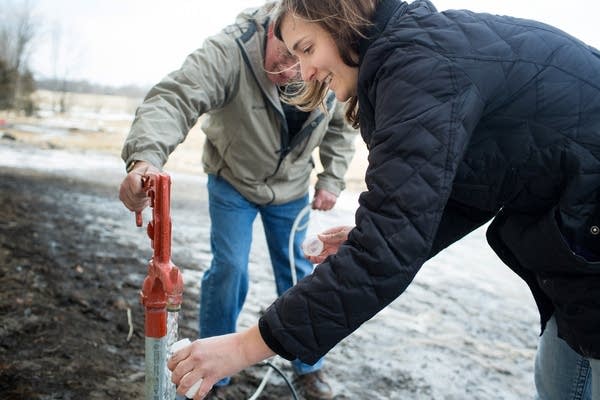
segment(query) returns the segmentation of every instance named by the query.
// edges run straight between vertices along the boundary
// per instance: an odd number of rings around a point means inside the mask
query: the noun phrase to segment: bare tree
[[[0,94],[5,99],[0,99],[0,104],[6,104],[7,108],[14,107],[22,109],[29,108],[31,102],[29,98],[33,89],[33,78],[29,66],[29,58],[32,42],[36,34],[39,24],[34,15],[34,9],[30,0],[23,0],[16,5],[8,0],[3,0],[3,11],[0,15],[0,61],[5,71],[0,71],[0,75],[7,77],[7,83]]]
[[[53,76],[54,86],[53,91],[59,96],[53,95],[52,98],[52,110],[62,113],[67,112],[67,79],[68,73],[67,68],[62,67],[60,64],[64,52],[63,27],[57,22],[55,22],[52,27],[50,35],[51,39]]]
[[[69,83],[73,74],[76,73],[79,66],[84,59],[82,47],[78,45],[76,39],[77,35],[73,34],[69,26],[65,26],[58,22],[54,22],[49,32],[51,53],[52,71],[54,84],[53,90],[56,94],[53,98],[53,111],[64,113],[68,111],[69,103],[68,98],[69,92]]]

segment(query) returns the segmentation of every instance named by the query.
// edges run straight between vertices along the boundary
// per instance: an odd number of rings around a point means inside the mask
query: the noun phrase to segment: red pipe
[[[171,229],[170,206],[170,187],[171,183],[169,175],[164,173],[145,176],[142,180],[142,187],[149,196],[152,210],[152,220],[148,223],[147,231],[153,250],[153,255],[148,265],[148,273],[144,281],[142,290],[140,294],[141,301],[145,308],[145,329],[146,337],[161,338],[167,335],[167,311],[176,311],[181,307],[183,292],[183,283],[182,276],[179,270],[171,261]],[[139,227],[143,224],[141,214],[139,211],[136,215],[136,222]]]

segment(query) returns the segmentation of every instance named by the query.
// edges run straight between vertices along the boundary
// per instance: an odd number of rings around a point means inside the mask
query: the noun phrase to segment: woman
[[[312,363],[401,294],[425,261],[489,220],[488,241],[501,259],[528,283],[540,311],[542,334],[536,361],[536,386],[538,399],[600,398],[600,75],[600,52],[557,29],[534,21],[461,11],[437,12],[429,1],[417,1],[410,4],[397,0],[283,0],[275,21],[276,33],[299,60],[305,87],[292,101],[307,110],[318,106],[328,88],[342,101],[348,101],[347,118],[358,127],[369,149],[369,164],[366,176],[367,191],[361,195],[355,225],[339,248],[332,244],[316,271],[278,299],[254,327],[243,333],[196,343],[189,349],[175,355],[168,364],[182,393],[196,378],[204,377],[203,394],[219,376],[236,371],[275,353],[289,359],[298,358]]]

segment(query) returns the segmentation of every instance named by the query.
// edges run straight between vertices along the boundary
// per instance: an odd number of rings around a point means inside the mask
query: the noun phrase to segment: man
[[[311,154],[318,146],[324,170],[318,176],[311,208],[319,210],[331,210],[344,186],[343,177],[353,154],[356,131],[345,124],[341,104],[337,104],[331,92],[326,99],[327,111],[303,112],[280,102],[280,90],[285,90],[285,85],[299,76],[296,60],[281,41],[275,38],[269,20],[269,12],[274,4],[268,5],[242,13],[234,24],[206,40],[203,46],[188,57],[180,69],[172,73],[152,88],[139,108],[122,152],[128,173],[120,187],[120,198],[130,210],[139,211],[145,207],[148,200],[141,188],[141,176],[154,172],[165,164],[170,153],[185,139],[188,132],[202,114],[207,114],[202,126],[206,136],[203,154],[203,167],[208,176],[209,210],[211,221],[211,247],[213,259],[202,280],[200,302],[200,337],[209,337],[233,332],[247,293],[248,283],[248,262],[254,218],[260,212],[269,249],[278,295],[292,286],[288,244],[294,219],[308,204],[308,190],[310,174],[314,165]],[[312,365],[305,364],[297,360],[292,363],[299,389],[307,399],[330,399],[334,396],[321,371],[323,359]],[[295,264],[298,280],[312,272],[312,265],[302,255],[300,245],[305,236],[305,229],[295,233]],[[226,377],[216,385],[216,392],[225,392],[230,379]]]

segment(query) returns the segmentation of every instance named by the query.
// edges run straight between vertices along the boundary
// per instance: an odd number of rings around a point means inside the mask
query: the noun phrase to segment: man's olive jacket
[[[314,167],[313,150],[318,147],[323,171],[319,173],[315,189],[324,189],[337,195],[345,187],[343,179],[354,152],[354,142],[357,132],[345,123],[342,107],[330,92],[326,101],[327,112],[316,110],[311,113],[299,133],[290,138],[277,87],[269,80],[264,68],[264,53],[270,5],[248,10],[239,15],[235,23],[205,41],[203,46],[189,55],[180,69],[171,73],[151,89],[137,112],[122,152],[122,157],[128,166],[135,160],[147,161],[161,168],[179,143],[184,141],[188,133],[202,114],[206,116],[201,126],[206,138],[202,157],[205,173],[222,176],[248,200],[258,204],[279,204],[295,200],[308,192],[310,174]]]

